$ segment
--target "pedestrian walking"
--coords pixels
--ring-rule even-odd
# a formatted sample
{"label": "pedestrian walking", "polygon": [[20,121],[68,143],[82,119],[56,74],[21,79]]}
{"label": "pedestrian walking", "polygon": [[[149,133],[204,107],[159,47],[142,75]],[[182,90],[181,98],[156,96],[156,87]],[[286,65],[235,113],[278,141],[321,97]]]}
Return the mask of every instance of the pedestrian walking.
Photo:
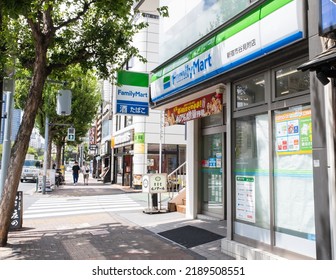
{"label": "pedestrian walking", "polygon": [[73,166],[72,168],[73,176],[74,185],[77,185],[79,175],[80,169],[80,168],[77,161],[76,161]]}
{"label": "pedestrian walking", "polygon": [[86,162],[83,162],[82,171],[83,175],[84,185],[88,185],[88,184],[90,169]]}

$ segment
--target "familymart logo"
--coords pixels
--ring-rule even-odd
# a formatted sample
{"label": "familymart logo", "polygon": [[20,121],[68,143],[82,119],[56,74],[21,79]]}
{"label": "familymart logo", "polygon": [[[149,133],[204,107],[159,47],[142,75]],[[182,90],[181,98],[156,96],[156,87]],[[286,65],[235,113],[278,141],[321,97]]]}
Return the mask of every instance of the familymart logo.
{"label": "familymart logo", "polygon": [[213,66],[212,57],[210,53],[203,59],[199,58],[198,58],[194,60],[187,64],[186,64],[175,71],[169,76],[165,76],[163,80],[163,87],[166,91],[171,85],[177,85],[181,83],[183,83],[187,80],[191,80],[197,75],[209,69]]}
{"label": "familymart logo", "polygon": [[163,86],[164,90],[168,89],[171,85],[170,80],[170,76],[167,76],[163,78]]}

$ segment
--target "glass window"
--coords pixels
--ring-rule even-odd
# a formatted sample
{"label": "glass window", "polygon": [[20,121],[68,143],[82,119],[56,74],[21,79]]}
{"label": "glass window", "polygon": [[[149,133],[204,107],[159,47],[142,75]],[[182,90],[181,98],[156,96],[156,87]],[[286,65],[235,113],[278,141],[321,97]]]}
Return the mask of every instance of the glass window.
{"label": "glass window", "polygon": [[102,124],[102,137],[104,138],[109,136],[110,134],[110,120],[107,119],[103,121]]}
{"label": "glass window", "polygon": [[279,232],[311,240],[315,240],[314,208],[312,155],[312,128],[311,111],[310,106],[299,106],[285,110],[274,111],[274,129],[275,141],[274,164],[274,184],[275,206],[275,230]]}
{"label": "glass window", "polygon": [[235,203],[236,220],[251,223],[259,227],[269,229],[270,225],[270,212],[269,189],[269,141],[268,114],[250,116],[241,118],[236,120],[236,127],[235,136],[236,140],[235,155],[235,171],[236,205]]}
{"label": "glass window", "polygon": [[168,6],[169,13],[169,17],[160,17],[160,36],[159,40],[160,44],[159,48],[160,50],[160,63],[164,62],[192,44],[235,16],[250,6],[250,0],[196,0],[192,1],[188,0],[181,0],[177,1],[173,0],[160,0],[160,6]]}
{"label": "glass window", "polygon": [[[181,145],[163,144],[162,147],[162,154],[161,161],[162,159],[162,164],[161,168],[163,173],[170,173],[180,166],[181,164],[185,162],[186,158],[186,149],[185,145]],[[147,167],[147,173],[155,173],[159,172],[159,162],[160,156],[159,158],[160,149],[159,144],[148,144],[148,149],[147,160],[148,158]]]}
{"label": "glass window", "polygon": [[221,111],[221,113],[213,115],[208,116],[203,118],[201,118],[201,124],[202,128],[204,128],[214,126],[218,126],[223,124],[223,114]]}
{"label": "glass window", "polygon": [[276,97],[280,97],[295,93],[301,92],[309,90],[310,82],[309,71],[302,72],[297,70],[298,65],[294,65],[289,67],[279,69],[275,72],[276,86],[275,93]]}
{"label": "glass window", "polygon": [[133,116],[125,116],[125,127],[129,126],[133,124]]}
{"label": "glass window", "polygon": [[260,75],[243,81],[235,85],[236,107],[238,108],[240,107],[244,107],[255,103],[259,103],[264,101],[265,99],[265,80],[264,75]]}
{"label": "glass window", "polygon": [[122,116],[118,115],[116,117],[116,131],[120,130],[121,128],[121,117]]}

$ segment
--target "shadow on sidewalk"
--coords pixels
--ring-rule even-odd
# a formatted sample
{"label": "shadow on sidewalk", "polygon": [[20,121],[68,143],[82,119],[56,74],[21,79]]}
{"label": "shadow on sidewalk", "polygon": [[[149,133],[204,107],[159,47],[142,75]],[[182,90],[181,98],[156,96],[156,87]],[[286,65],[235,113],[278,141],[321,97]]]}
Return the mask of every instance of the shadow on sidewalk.
{"label": "shadow on sidewalk", "polygon": [[118,260],[172,259],[183,259],[187,260],[200,259],[204,259],[203,257],[190,251],[184,249],[165,240],[142,228],[135,226],[124,225],[118,222],[104,223],[99,225],[87,227],[58,230],[51,229],[47,230],[28,229],[24,231],[20,231],[12,232],[10,237],[11,243],[6,248],[7,254],[0,254],[0,259],[7,260],[13,259],[20,260]]}

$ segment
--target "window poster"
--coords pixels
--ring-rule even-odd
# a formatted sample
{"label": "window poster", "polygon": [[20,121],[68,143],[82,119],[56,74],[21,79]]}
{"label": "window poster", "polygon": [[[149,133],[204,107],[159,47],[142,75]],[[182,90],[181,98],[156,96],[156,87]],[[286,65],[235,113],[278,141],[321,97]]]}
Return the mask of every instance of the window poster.
{"label": "window poster", "polygon": [[311,113],[311,109],[298,109],[296,108],[294,109],[276,114],[275,118],[276,130],[276,149],[277,155],[300,154],[310,154],[312,151],[312,130]]}
{"label": "window poster", "polygon": [[242,176],[238,175],[240,176],[236,176],[236,219],[243,220],[250,222],[255,223],[255,176]]}

